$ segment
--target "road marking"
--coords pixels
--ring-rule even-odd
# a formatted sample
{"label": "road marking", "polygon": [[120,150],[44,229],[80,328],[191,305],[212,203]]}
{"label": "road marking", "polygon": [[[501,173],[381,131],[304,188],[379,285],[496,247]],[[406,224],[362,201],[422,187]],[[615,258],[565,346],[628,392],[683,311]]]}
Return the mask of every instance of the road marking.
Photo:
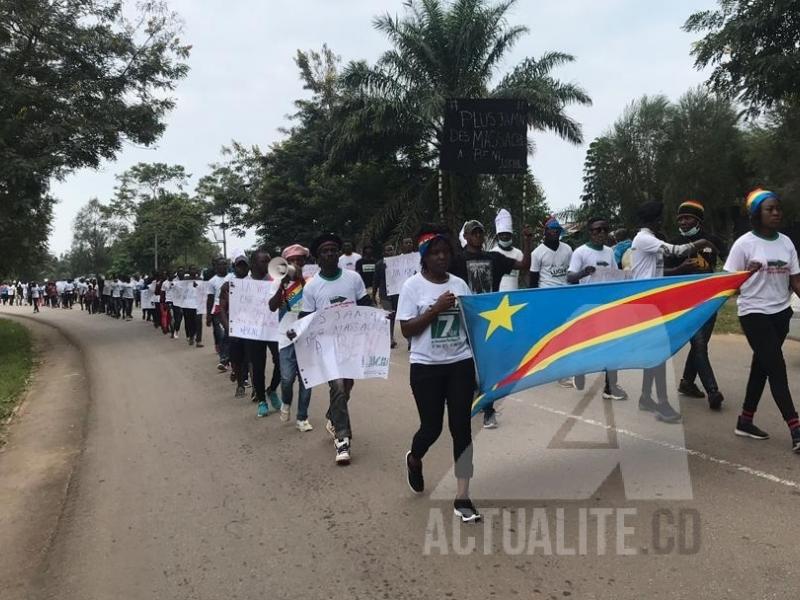
{"label": "road marking", "polygon": [[[596,426],[608,430],[613,430],[619,435],[625,435],[643,441],[655,444],[670,450],[682,452],[694,457],[719,465],[734,468],[738,471],[775,483],[788,487],[800,490],[800,483],[779,477],[773,474],[746,466],[741,464],[712,456],[700,451],[694,450],[675,444],[651,438],[630,430],[614,427],[601,422],[529,401],[524,402],[539,409],[565,418],[579,421],[588,425]],[[518,402],[523,402],[520,398],[514,398]]]}

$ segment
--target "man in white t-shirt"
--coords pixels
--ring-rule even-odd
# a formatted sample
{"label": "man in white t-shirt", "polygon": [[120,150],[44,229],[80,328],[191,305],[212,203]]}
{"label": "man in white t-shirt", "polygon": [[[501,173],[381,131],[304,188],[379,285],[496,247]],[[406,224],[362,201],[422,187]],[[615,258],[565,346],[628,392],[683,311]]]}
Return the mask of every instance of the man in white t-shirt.
{"label": "man in white t-shirt", "polygon": [[[339,266],[340,255],[343,245],[341,238],[335,234],[329,233],[316,238],[311,246],[311,252],[315,257],[320,268],[318,274],[306,284],[303,290],[303,306],[300,318],[319,310],[335,310],[340,307],[356,305],[372,306],[372,302],[367,293],[362,278],[354,271],[344,269]],[[330,402],[328,411],[326,428],[333,437],[336,450],[336,463],[342,465],[350,464],[350,442],[352,435],[348,408],[348,404],[353,385],[353,379],[329,380]],[[291,329],[287,334],[290,339],[294,338],[294,333]]]}
{"label": "man in white t-shirt", "polygon": [[341,250],[342,253],[338,260],[338,267],[345,270],[356,271],[356,263],[363,257],[354,251],[353,244],[351,241],[344,241]]}
{"label": "man in white t-shirt", "polygon": [[233,274],[229,272],[228,259],[219,256],[214,262],[214,276],[209,280],[207,289],[208,293],[206,307],[206,325],[212,328],[215,346],[218,357],[217,369],[222,372],[226,371],[230,362],[229,355],[229,340],[219,314],[220,292],[223,284],[233,278]]}
{"label": "man in white t-shirt", "polygon": [[[646,279],[664,277],[664,256],[687,256],[696,251],[708,247],[713,248],[713,244],[704,239],[684,244],[675,245],[664,242],[657,234],[661,229],[663,214],[663,203],[656,201],[649,201],[642,204],[637,211],[637,216],[642,227],[634,238],[631,246],[632,266],[632,279]],[[639,409],[654,413],[657,420],[668,423],[677,423],[681,421],[681,415],[671,407],[668,401],[666,381],[666,362],[660,365],[643,371],[642,395],[639,400]],[[657,402],[652,399],[653,383],[655,383]]]}
{"label": "man in white t-shirt", "polygon": [[545,223],[542,243],[532,252],[530,270],[530,288],[541,288],[562,286],[567,284],[566,277],[572,253],[571,247],[559,240],[563,229],[555,217],[550,217]]}
{"label": "man in white t-shirt", "polygon": [[[505,209],[500,209],[495,219],[495,228],[497,237],[495,246],[491,250],[519,262],[523,261],[523,255],[522,250],[513,246],[513,231],[511,214]],[[499,286],[498,291],[506,291],[517,290],[519,287],[519,270],[515,269],[508,274],[502,276]]]}
{"label": "man in white t-shirt", "polygon": [[[613,249],[605,244],[609,238],[609,223],[602,217],[591,217],[587,222],[589,241],[573,251],[568,270],[567,279],[570,284],[581,283],[589,283],[593,276],[597,277],[601,273],[606,273],[610,271],[619,272]],[[606,371],[603,398],[611,400],[624,400],[628,398],[627,393],[617,385],[617,371]],[[574,379],[575,387],[580,390],[584,388],[585,375],[576,375]],[[607,280],[613,278],[607,275],[602,278]]]}

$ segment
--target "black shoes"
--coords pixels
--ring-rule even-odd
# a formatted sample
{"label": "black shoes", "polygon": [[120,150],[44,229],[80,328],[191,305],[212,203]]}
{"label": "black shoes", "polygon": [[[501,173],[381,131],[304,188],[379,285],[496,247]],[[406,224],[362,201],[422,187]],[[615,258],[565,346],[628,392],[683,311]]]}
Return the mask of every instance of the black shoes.
{"label": "black shoes", "polygon": [[717,411],[721,410],[722,403],[724,400],[723,394],[718,391],[714,392],[710,392],[708,395],[708,403],[711,410]]}
{"label": "black shoes", "polygon": [[[740,418],[737,420],[737,424],[734,431],[735,435],[760,440],[765,440],[769,438],[769,434],[760,429],[753,424],[752,421],[745,421]],[[797,443],[795,440],[794,431],[792,435],[793,443],[793,451],[798,452],[796,448],[800,448],[800,431],[799,433]]]}
{"label": "black shoes", "polygon": [[470,499],[466,498],[467,499],[456,499],[454,502],[454,514],[460,518],[463,523],[472,523],[481,521],[482,517]]}
{"label": "black shoes", "polygon": [[407,483],[412,491],[417,494],[421,494],[424,490],[424,481],[421,461],[416,461],[419,463],[415,466],[413,463],[410,450],[405,457],[407,476]]}
{"label": "black shoes", "polygon": [[694,382],[689,382],[682,378],[678,387],[678,392],[683,395],[690,397],[697,398],[705,398],[705,395],[698,387]]}

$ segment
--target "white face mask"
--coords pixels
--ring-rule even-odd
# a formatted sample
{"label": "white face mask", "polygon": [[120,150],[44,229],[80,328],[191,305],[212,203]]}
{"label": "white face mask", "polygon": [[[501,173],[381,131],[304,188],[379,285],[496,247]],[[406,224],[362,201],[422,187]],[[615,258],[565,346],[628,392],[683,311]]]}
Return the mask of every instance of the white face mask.
{"label": "white face mask", "polygon": [[501,248],[506,249],[510,249],[513,245],[513,240],[514,239],[505,241],[499,238],[498,239],[498,244]]}
{"label": "white face mask", "polygon": [[699,226],[696,225],[690,229],[685,231],[683,230],[679,230],[680,234],[684,237],[691,237],[696,235],[700,232]]}

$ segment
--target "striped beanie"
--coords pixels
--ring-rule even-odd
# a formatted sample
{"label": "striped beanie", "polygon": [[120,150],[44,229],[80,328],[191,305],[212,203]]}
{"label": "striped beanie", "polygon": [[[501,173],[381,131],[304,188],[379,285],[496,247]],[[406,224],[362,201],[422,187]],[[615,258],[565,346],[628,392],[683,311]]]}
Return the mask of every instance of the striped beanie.
{"label": "striped beanie", "polygon": [[689,216],[694,218],[701,222],[704,220],[704,206],[699,201],[693,200],[687,200],[679,205],[677,215],[678,217],[683,216]]}
{"label": "striped beanie", "polygon": [[768,199],[777,199],[777,195],[773,192],[759,188],[757,188],[748,194],[745,205],[747,211],[750,216],[756,214],[763,202]]}

